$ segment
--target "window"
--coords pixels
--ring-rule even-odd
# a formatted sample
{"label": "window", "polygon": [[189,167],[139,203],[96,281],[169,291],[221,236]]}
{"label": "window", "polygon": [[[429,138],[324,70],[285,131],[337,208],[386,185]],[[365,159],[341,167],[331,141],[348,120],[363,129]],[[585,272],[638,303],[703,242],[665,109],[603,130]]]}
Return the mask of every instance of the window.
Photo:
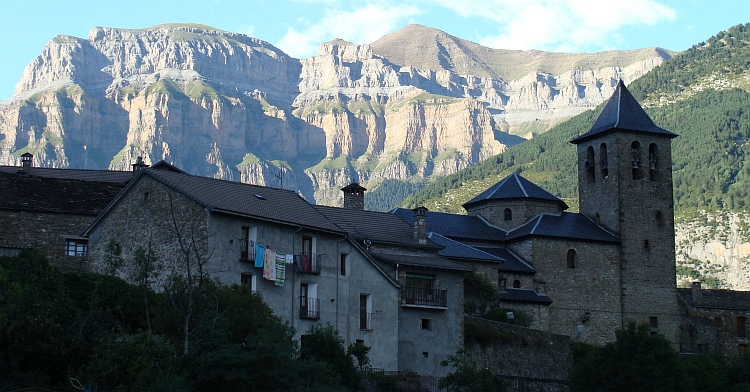
{"label": "window", "polygon": [[304,274],[320,274],[320,261],[318,255],[316,255],[316,238],[312,236],[304,235],[303,234],[300,254],[295,255],[295,265],[297,265],[299,271]]}
{"label": "window", "polygon": [[715,328],[716,327],[721,327],[723,323],[722,322],[722,318],[720,317],[715,317],[713,320]]}
{"label": "window", "polygon": [[741,338],[745,338],[747,337],[746,328],[746,318],[743,316],[738,316],[737,319],[737,337]]}
{"label": "window", "polygon": [[521,288],[521,284],[520,280],[514,280],[513,283],[513,288]]}
{"label": "window", "polygon": [[87,240],[83,239],[67,239],[66,244],[65,255],[70,256],[74,256],[83,257],[87,256],[87,252],[88,244]]}
{"label": "window", "polygon": [[256,276],[250,273],[242,273],[241,276],[241,284],[244,285],[248,286],[249,289],[251,293],[257,292],[256,291]]}
{"label": "window", "polygon": [[511,221],[512,219],[512,211],[510,208],[506,208],[504,211],[504,221]]}
{"label": "window", "polygon": [[649,147],[649,181],[656,181],[657,171],[658,148],[657,145],[652,143]]}
{"label": "window", "polygon": [[575,268],[576,262],[576,251],[572,249],[569,249],[567,253],[567,268]]}
{"label": "window", "polygon": [[643,243],[644,249],[648,249],[650,248],[650,244],[648,239],[645,239]]}
{"label": "window", "polygon": [[601,177],[603,180],[608,178],[608,158],[607,145],[605,144],[601,144],[600,147],[600,161],[601,173]]}
{"label": "window", "polygon": [[747,348],[747,344],[739,344],[738,347],[738,355],[741,356],[744,354]]}
{"label": "window", "polygon": [[406,274],[406,297],[415,301],[430,301],[432,300],[434,276],[414,274]]}
{"label": "window", "polygon": [[640,162],[640,144],[636,141],[631,144],[631,156],[632,178],[635,179],[640,179],[640,171],[641,167]]}
{"label": "window", "polygon": [[504,291],[506,290],[507,280],[505,277],[501,276],[498,279],[498,287],[500,291]]}
{"label": "window", "polygon": [[372,330],[372,314],[373,316],[372,307],[372,296],[369,294],[360,294],[360,330]]}
{"label": "window", "polygon": [[428,358],[429,354],[429,353],[425,351],[425,352],[422,353],[422,354],[424,358]]}
{"label": "window", "polygon": [[427,318],[421,318],[420,323],[420,329],[423,331],[431,331],[432,329],[431,319]]}
{"label": "window", "polygon": [[143,195],[143,199],[144,201],[148,201],[149,199],[149,192],[144,192]]}
{"label": "window", "polygon": [[658,318],[654,316],[650,316],[652,317],[649,317],[649,322],[650,332],[653,334],[658,332]]}
{"label": "window", "polygon": [[253,227],[241,226],[240,251],[240,261],[255,261],[255,242],[257,239],[257,228]]}
{"label": "window", "polygon": [[586,160],[584,164],[584,168],[586,169],[587,181],[589,183],[595,183],[595,164],[594,148],[590,145],[587,150],[587,156]]}
{"label": "window", "polygon": [[340,272],[341,276],[346,276],[347,274],[347,267],[348,255],[346,254],[341,254],[340,259]]}
{"label": "window", "polygon": [[316,320],[320,318],[319,300],[317,298],[317,284],[304,282],[300,282],[300,287],[300,318],[310,319],[314,319]]}

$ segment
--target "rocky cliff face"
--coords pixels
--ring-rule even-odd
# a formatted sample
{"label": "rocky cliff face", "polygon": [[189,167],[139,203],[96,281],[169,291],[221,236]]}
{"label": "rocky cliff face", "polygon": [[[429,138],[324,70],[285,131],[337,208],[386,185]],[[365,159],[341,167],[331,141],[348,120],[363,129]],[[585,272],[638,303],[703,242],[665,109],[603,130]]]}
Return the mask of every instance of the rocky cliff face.
{"label": "rocky cliff face", "polygon": [[680,218],[676,223],[676,254],[678,269],[678,282],[681,286],[688,287],[691,281],[702,281],[705,287],[712,288],[742,290],[750,290],[750,215],[741,213],[696,211],[689,216]]}
{"label": "rocky cliff face", "polygon": [[[665,51],[653,50],[587,55],[550,54],[542,52],[495,51],[421,26],[411,26],[368,46],[337,40],[322,44],[317,56],[297,61],[264,41],[199,25],[164,25],[142,30],[93,28],[87,39],[64,36],[55,37],[25,70],[12,100],[0,104],[0,164],[19,164],[22,153],[31,151],[38,166],[126,169],[140,155],[149,163],[164,159],[192,173],[298,190],[313,202],[340,205],[340,188],[355,180],[371,188],[388,179],[411,181],[450,174],[504,150],[508,132],[523,136],[545,131],[549,125],[601,103],[609,95],[618,78],[633,80],[669,57]],[[421,57],[388,57],[388,50],[416,53],[423,47]],[[435,42],[443,44],[443,52],[432,52]]]}

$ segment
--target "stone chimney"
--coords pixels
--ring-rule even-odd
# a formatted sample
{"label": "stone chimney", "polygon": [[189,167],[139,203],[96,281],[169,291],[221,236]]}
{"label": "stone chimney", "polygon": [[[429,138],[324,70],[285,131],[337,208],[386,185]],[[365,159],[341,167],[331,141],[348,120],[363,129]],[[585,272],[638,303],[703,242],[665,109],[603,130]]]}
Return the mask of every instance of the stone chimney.
{"label": "stone chimney", "polygon": [[33,167],[33,155],[27,152],[21,155],[22,161],[22,166],[23,170],[27,170]]}
{"label": "stone chimney", "polygon": [[701,282],[692,282],[691,284],[692,296],[693,304],[696,305],[702,305],[702,301]]}
{"label": "stone chimney", "polygon": [[359,210],[364,210],[364,193],[367,189],[354,182],[345,187],[340,189],[344,192],[344,208],[348,209]]}
{"label": "stone chimney", "polygon": [[413,214],[414,241],[420,244],[427,244],[426,214],[428,209],[422,206],[416,208],[412,210]]}
{"label": "stone chimney", "polygon": [[138,156],[140,157],[137,157],[136,163],[132,164],[132,170],[133,172],[137,172],[144,169],[149,167],[149,165],[145,164],[142,157]]}

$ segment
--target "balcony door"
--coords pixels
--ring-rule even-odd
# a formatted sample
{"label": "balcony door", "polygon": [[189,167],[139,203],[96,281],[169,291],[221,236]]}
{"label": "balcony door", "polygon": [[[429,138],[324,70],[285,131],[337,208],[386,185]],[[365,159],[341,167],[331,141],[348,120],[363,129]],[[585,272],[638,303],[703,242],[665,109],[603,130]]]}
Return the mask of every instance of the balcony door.
{"label": "balcony door", "polygon": [[300,315],[307,315],[308,313],[308,304],[309,290],[308,283],[301,283],[300,286]]}

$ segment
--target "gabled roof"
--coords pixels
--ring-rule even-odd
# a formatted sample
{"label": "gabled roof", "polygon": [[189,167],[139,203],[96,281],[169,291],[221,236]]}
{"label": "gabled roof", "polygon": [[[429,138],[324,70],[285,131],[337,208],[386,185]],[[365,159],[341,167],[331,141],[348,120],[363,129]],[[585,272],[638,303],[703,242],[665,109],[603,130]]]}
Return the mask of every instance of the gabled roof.
{"label": "gabled roof", "polygon": [[621,79],[617,85],[613,94],[592,127],[588,132],[573,139],[571,143],[577,144],[591,138],[608,132],[615,129],[627,130],[652,133],[672,138],[676,137],[677,135],[655,125],[651,119],[632,95],[627,89]]}
{"label": "gabled roof", "polygon": [[[130,183],[106,210],[110,209],[140,181],[145,177],[149,177],[169,187],[191,199],[210,211],[215,212],[249,217],[336,233],[345,233],[341,229],[320,213],[309,203],[293,191],[273,188],[198,176],[168,170],[152,169],[143,169],[138,174],[135,180]],[[85,236],[102,219],[101,215],[84,234]]]}
{"label": "gabled roof", "polygon": [[22,172],[30,176],[45,178],[72,179],[86,181],[118,183],[124,184],[131,180],[134,176],[134,172],[128,171],[96,170],[80,169],[69,169],[51,168],[33,167],[25,169],[18,166],[0,166],[0,172],[9,173],[17,173]]}
{"label": "gabled roof", "polygon": [[467,209],[471,206],[485,201],[492,200],[517,199],[530,199],[545,200],[555,202],[561,205],[562,209],[566,209],[569,207],[561,200],[535,184],[524,178],[515,172],[462,205]]}
{"label": "gabled roof", "polygon": [[375,253],[370,253],[375,260],[390,264],[398,264],[404,266],[408,266],[431,269],[453,270],[454,271],[469,272],[474,271],[474,269],[442,257],[436,256],[423,256],[396,254]]}
{"label": "gabled roof", "polygon": [[[383,212],[314,205],[315,209],[333,222],[347,233],[349,237],[358,240],[368,240],[377,242],[398,244],[412,246],[419,245],[413,240],[414,236],[413,227],[399,216],[392,214]],[[435,247],[438,245],[428,240],[428,246]]]}
{"label": "gabled roof", "polygon": [[737,310],[750,311],[750,291],[719,290],[701,289],[701,300],[700,304],[693,302],[692,289],[677,289],[678,295],[690,306],[698,308],[723,309],[730,310]]}
{"label": "gabled roof", "polygon": [[559,215],[555,214],[543,213],[536,216],[523,225],[508,232],[507,240],[515,240],[530,236],[540,236],[606,242],[621,242],[618,238],[597,225],[584,215],[579,213],[574,213],[564,212]]}
{"label": "gabled roof", "polygon": [[84,181],[80,180],[36,177],[23,174],[11,174],[0,172],[0,189],[2,193],[0,200],[0,209],[5,210],[59,213],[96,216],[114,199],[125,185],[120,183]]}
{"label": "gabled roof", "polygon": [[500,292],[500,297],[501,301],[512,302],[517,302],[536,303],[546,305],[552,304],[552,300],[544,293],[538,293],[532,289],[514,288],[506,288],[505,292]]}
{"label": "gabled roof", "polygon": [[[478,216],[471,216],[448,213],[436,212],[432,212],[428,211],[426,215],[426,228],[428,232],[435,232],[447,237],[487,241],[500,241],[506,236],[505,231],[489,224]],[[397,208],[389,212],[400,217],[410,225],[413,225],[413,211],[409,209]]]}
{"label": "gabled roof", "polygon": [[472,260],[477,261],[500,263],[504,262],[505,260],[497,256],[481,250],[450,239],[434,232],[429,232],[428,236],[431,240],[440,245],[445,247],[437,253],[439,256]]}
{"label": "gabled roof", "polygon": [[478,249],[504,259],[502,263],[498,265],[498,272],[511,272],[529,274],[535,274],[535,269],[531,265],[514,253],[505,248],[476,247]]}

